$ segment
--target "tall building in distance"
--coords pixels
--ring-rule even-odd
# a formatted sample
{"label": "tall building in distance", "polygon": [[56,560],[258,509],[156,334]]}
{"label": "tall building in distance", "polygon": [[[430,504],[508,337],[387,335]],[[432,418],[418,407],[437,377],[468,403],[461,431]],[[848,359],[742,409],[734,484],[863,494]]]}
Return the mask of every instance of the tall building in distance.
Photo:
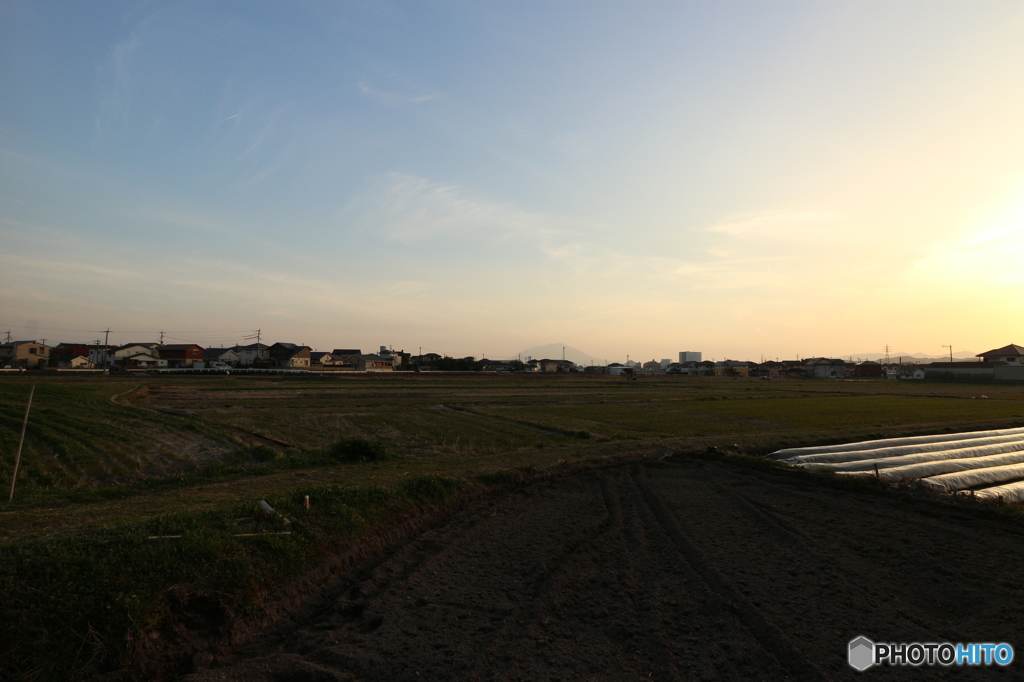
{"label": "tall building in distance", "polygon": [[692,362],[702,362],[702,352],[685,351],[683,352],[679,352],[679,363]]}

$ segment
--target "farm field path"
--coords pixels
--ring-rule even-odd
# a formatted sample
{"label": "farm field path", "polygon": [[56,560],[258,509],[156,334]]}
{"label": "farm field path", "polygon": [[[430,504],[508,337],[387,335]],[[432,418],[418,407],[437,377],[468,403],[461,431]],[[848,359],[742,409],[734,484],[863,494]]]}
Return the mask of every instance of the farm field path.
{"label": "farm field path", "polygon": [[[754,470],[711,460],[680,459],[593,470],[491,496],[452,514],[444,523],[399,541],[337,577],[275,628],[253,635],[239,651],[220,651],[215,667],[190,675],[187,680],[532,680],[855,679],[859,675],[846,664],[846,642],[861,634],[877,641],[1007,642],[1024,652],[1024,587],[1018,578],[1024,561],[1024,524],[984,517],[957,507],[837,490],[778,471]],[[1022,678],[1017,662],[1007,670],[930,668],[932,676]]]}

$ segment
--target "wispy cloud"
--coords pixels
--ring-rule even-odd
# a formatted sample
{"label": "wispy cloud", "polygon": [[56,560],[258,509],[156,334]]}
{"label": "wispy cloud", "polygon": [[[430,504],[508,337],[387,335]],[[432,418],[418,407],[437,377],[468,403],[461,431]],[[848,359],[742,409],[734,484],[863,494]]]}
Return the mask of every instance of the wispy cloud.
{"label": "wispy cloud", "polygon": [[[461,254],[473,245],[509,244],[534,254],[535,260],[556,266],[558,271],[587,282],[596,289],[658,292],[679,290],[736,292],[767,288],[803,287],[810,276],[832,278],[850,262],[845,254],[857,250],[846,245],[852,236],[849,221],[839,214],[807,210],[787,211],[774,210],[730,216],[709,226],[691,230],[692,239],[673,248],[646,243],[628,226],[590,223],[545,213],[524,210],[510,204],[479,197],[467,188],[400,173],[383,174],[337,214],[339,222],[354,233],[378,237],[386,241],[419,249],[440,244],[442,253],[458,250]],[[473,257],[476,262],[488,262],[487,252],[476,249]]]}
{"label": "wispy cloud", "polygon": [[720,222],[704,229],[708,232],[754,240],[761,242],[796,241],[811,239],[835,240],[844,238],[843,229],[847,222],[841,214],[809,210],[794,210],[792,211],[764,211],[743,213],[727,217]]}
{"label": "wispy cloud", "polygon": [[135,91],[137,86],[136,71],[136,62],[144,44],[143,36],[150,20],[143,20],[135,28],[128,37],[116,44],[99,66],[99,77],[101,90],[99,112],[95,125],[97,135],[102,138],[109,130],[125,124],[128,120]]}
{"label": "wispy cloud", "polygon": [[341,223],[359,232],[381,235],[388,241],[410,245],[445,236],[454,236],[471,241],[498,242],[514,239],[539,239],[564,230],[553,217],[521,210],[511,205],[478,197],[463,187],[433,182],[423,178],[401,173],[388,173],[376,178],[368,189],[341,209],[337,216]]}
{"label": "wispy cloud", "polygon": [[15,255],[0,255],[0,263],[12,271],[35,272],[38,279],[47,281],[60,280],[70,281],[83,279],[92,282],[115,283],[138,279],[142,276],[140,272],[126,264],[119,266],[99,265],[81,262],[74,259],[54,258],[38,258]]}

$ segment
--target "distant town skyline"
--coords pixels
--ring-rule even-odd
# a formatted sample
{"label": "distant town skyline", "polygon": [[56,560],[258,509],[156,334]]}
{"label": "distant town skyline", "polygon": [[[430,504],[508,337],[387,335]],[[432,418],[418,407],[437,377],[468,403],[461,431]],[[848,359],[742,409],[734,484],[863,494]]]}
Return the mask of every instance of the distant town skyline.
{"label": "distant town skyline", "polygon": [[324,349],[340,344],[502,358],[559,339],[608,361],[673,357],[679,350],[700,350],[706,358],[842,357],[886,347],[934,356],[1024,342],[1020,298],[1024,275],[1024,4],[1010,0],[819,3],[422,2],[46,2],[7,0],[0,7],[0,330],[20,339],[91,341],[109,327],[119,342],[154,340],[161,329],[179,341],[230,346],[261,328],[268,338]]}
{"label": "distant town skyline", "polygon": [[[685,351],[656,352],[649,357],[628,353],[615,357],[594,355],[569,344],[553,343],[532,346],[510,354],[486,353],[461,353],[448,350],[417,346],[397,346],[393,344],[359,344],[331,342],[319,347],[299,341],[299,345],[305,345],[314,351],[329,351],[339,347],[357,348],[366,353],[374,353],[383,348],[415,354],[435,353],[456,358],[469,357],[496,360],[559,358],[571,360],[580,365],[669,360],[674,363]],[[19,337],[12,331],[0,330],[0,342],[34,340],[52,345],[72,343],[92,343],[119,346],[134,343],[146,343],[163,341],[170,344],[181,343],[196,343],[205,348],[226,348],[256,344],[257,331],[260,343],[269,346],[277,342],[295,343],[288,339],[267,336],[265,331],[260,328],[232,342],[218,332],[218,340],[205,342],[201,339],[184,336],[185,332],[167,330],[150,334],[151,338],[143,336],[150,332],[143,330],[128,331],[112,329],[101,330],[96,338],[30,337]],[[702,360],[718,361],[729,360],[760,362],[772,360],[794,360],[818,357],[827,357],[851,360],[876,360],[888,358],[897,363],[901,358],[911,362],[917,359],[943,359],[949,356],[958,359],[972,359],[980,355],[972,350],[946,350],[941,354],[905,351],[888,347],[878,352],[833,354],[803,353],[786,356],[719,356],[694,349],[687,349],[692,353],[702,354]],[[71,330],[51,329],[52,332],[88,334],[90,330]],[[192,334],[211,334],[210,330]]]}

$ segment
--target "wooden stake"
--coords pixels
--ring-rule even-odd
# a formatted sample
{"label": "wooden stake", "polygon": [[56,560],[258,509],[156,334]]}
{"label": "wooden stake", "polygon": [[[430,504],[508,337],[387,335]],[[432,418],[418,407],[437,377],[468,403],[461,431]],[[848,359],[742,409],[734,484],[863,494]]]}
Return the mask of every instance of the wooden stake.
{"label": "wooden stake", "polygon": [[13,474],[11,480],[9,498],[9,503],[13,501],[13,497],[23,444],[26,432],[35,386],[36,387],[34,383],[31,388],[18,446]]}

